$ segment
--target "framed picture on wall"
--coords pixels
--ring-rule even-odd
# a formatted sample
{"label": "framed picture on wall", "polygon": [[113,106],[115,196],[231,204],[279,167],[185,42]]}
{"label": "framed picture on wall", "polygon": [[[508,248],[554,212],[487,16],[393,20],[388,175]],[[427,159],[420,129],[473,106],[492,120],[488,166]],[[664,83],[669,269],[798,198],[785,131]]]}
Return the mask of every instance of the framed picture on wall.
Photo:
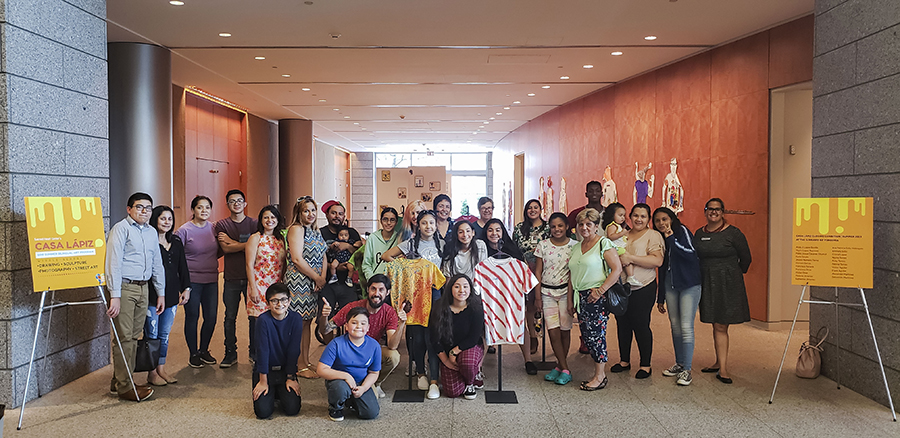
{"label": "framed picture on wall", "polygon": [[432,193],[428,192],[425,192],[421,193],[421,200],[425,202],[431,202],[433,197]]}
{"label": "framed picture on wall", "polygon": [[420,175],[418,175],[414,177],[414,187],[418,188],[423,187],[424,187],[424,176]]}
{"label": "framed picture on wall", "polygon": [[390,182],[391,180],[391,171],[389,170],[382,170],[381,173],[381,180],[384,182]]}
{"label": "framed picture on wall", "polygon": [[432,191],[440,191],[441,189],[441,182],[439,181],[433,181],[429,182],[429,190]]}
{"label": "framed picture on wall", "polygon": [[399,187],[398,190],[398,199],[407,199],[407,188],[405,187]]}
{"label": "framed picture on wall", "polygon": [[388,205],[380,205],[379,208],[379,213],[385,209],[391,207]]}

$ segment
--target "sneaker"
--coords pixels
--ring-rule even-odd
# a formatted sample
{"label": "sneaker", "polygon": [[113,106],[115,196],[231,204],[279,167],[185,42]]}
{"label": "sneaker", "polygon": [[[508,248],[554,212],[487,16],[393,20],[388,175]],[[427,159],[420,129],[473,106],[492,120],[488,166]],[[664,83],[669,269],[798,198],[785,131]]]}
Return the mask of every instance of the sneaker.
{"label": "sneaker", "polygon": [[630,285],[634,287],[639,288],[643,287],[642,283],[635,278],[633,277],[627,277],[626,282]]}
{"label": "sneaker", "polygon": [[554,381],[558,378],[562,371],[558,368],[554,368],[553,370],[545,375],[544,378],[547,381]]}
{"label": "sneaker", "polygon": [[329,409],[329,418],[333,421],[339,422],[344,420],[343,411],[342,409]]}
{"label": "sneaker", "polygon": [[424,375],[419,375],[417,381],[417,385],[418,389],[424,391],[429,389],[429,382],[426,376]]}
{"label": "sneaker", "polygon": [[333,284],[338,282],[338,279],[336,275],[334,275],[329,279],[328,284]]}
{"label": "sneaker", "polygon": [[374,388],[375,396],[376,394],[377,398],[385,398],[386,396],[385,392],[382,389],[380,385],[375,385]]}
{"label": "sneaker", "polygon": [[692,380],[691,370],[683,370],[678,376],[676,383],[681,386],[687,386],[691,384]]}
{"label": "sneaker", "polygon": [[476,397],[476,390],[474,384],[472,385],[468,385],[465,390],[463,394],[464,398],[468,400],[474,400]]}
{"label": "sneaker", "polygon": [[348,275],[348,277],[345,281],[345,283],[347,286],[352,288],[353,287],[353,283],[351,278]]}
{"label": "sneaker", "polygon": [[201,359],[199,354],[195,354],[190,357],[189,362],[190,367],[195,368],[202,368],[204,367],[204,363]]}
{"label": "sneaker", "polygon": [[218,366],[221,368],[229,368],[236,364],[237,364],[237,353],[226,353],[223,359]]}
{"label": "sneaker", "polygon": [[662,374],[667,377],[675,377],[680,375],[684,370],[683,366],[677,363],[675,364],[669,368],[663,371]]}
{"label": "sneaker", "polygon": [[199,358],[203,363],[211,365],[215,365],[217,362],[217,360],[211,356],[211,355],[208,351],[204,351],[204,352],[199,353]]}
{"label": "sneaker", "polygon": [[484,377],[483,373],[480,369],[479,371],[476,375],[474,381],[474,386],[476,390],[482,390],[484,387]]}
{"label": "sneaker", "polygon": [[438,385],[433,383],[429,386],[427,395],[426,397],[431,400],[438,399],[440,396],[440,391]]}

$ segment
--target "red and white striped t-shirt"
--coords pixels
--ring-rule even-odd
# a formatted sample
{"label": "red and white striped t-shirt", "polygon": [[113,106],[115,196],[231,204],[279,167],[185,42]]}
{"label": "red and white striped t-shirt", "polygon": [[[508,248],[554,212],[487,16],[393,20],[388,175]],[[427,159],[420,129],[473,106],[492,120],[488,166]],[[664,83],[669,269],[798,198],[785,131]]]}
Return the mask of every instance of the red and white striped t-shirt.
{"label": "red and white striped t-shirt", "polygon": [[494,258],[490,258],[476,265],[474,282],[476,290],[481,296],[484,306],[486,341],[487,345],[508,344],[523,344],[525,329],[525,295],[539,283],[525,262],[512,258],[499,260]]}

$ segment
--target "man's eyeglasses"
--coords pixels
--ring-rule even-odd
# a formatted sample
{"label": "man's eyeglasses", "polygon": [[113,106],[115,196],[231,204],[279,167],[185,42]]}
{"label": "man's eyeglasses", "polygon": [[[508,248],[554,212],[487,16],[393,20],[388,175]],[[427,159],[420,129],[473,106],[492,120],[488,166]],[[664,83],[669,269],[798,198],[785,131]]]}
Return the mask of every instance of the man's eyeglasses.
{"label": "man's eyeglasses", "polygon": [[154,206],[150,205],[136,204],[131,207],[135,209],[139,212],[151,212]]}
{"label": "man's eyeglasses", "polygon": [[232,199],[227,201],[227,204],[232,205],[238,204],[242,204],[246,201],[243,199]]}
{"label": "man's eyeglasses", "polygon": [[281,304],[284,305],[288,304],[290,301],[290,297],[285,297],[281,298],[273,298],[268,300],[269,303],[273,305]]}

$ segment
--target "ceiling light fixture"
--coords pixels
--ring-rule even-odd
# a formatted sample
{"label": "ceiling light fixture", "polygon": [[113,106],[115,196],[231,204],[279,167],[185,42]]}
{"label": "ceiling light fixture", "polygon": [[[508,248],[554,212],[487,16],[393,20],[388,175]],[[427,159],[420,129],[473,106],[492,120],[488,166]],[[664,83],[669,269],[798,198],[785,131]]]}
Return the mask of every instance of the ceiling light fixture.
{"label": "ceiling light fixture", "polygon": [[514,101],[513,104],[519,104],[522,102],[518,101]]}
{"label": "ceiling light fixture", "polygon": [[503,107],[504,110],[508,110],[511,108],[507,106],[508,107]]}
{"label": "ceiling light fixture", "polygon": [[497,112],[496,115],[498,115],[498,116],[503,114],[501,113],[503,112]]}
{"label": "ceiling light fixture", "polygon": [[355,125],[359,125],[361,123],[357,122],[352,123]]}
{"label": "ceiling light fixture", "polygon": [[529,98],[530,97],[534,97],[535,95],[535,93],[528,93]]}
{"label": "ceiling light fixture", "polygon": [[289,78],[292,76],[289,74],[282,74],[281,76],[285,78]]}
{"label": "ceiling light fixture", "polygon": [[344,119],[348,119],[351,117],[349,116],[344,116]]}
{"label": "ceiling light fixture", "polygon": [[590,69],[594,67],[594,66],[590,64],[587,64],[583,65],[583,68],[586,69]]}
{"label": "ceiling light fixture", "polygon": [[340,111],[340,109],[338,108],[334,108],[333,111]]}
{"label": "ceiling light fixture", "polygon": [[323,102],[322,103],[326,102],[326,99],[319,99],[319,102]]}
{"label": "ceiling light fixture", "polygon": [[541,87],[544,89],[549,89],[550,87],[549,85],[545,85]]}
{"label": "ceiling light fixture", "polygon": [[614,56],[619,56],[623,55],[623,52],[619,51],[618,51],[611,52],[611,55]]}
{"label": "ceiling light fixture", "polygon": [[257,56],[253,59],[258,60],[265,60],[266,58],[262,56]]}
{"label": "ceiling light fixture", "polygon": [[495,120],[495,117],[490,117],[489,120]]}
{"label": "ceiling light fixture", "polygon": [[487,121],[482,122],[485,124],[489,124],[491,122]]}
{"label": "ceiling light fixture", "polygon": [[221,37],[230,37],[233,35],[230,33],[224,32],[217,34]]}
{"label": "ceiling light fixture", "polygon": [[561,75],[560,80],[566,80],[570,79],[569,76],[562,76]]}
{"label": "ceiling light fixture", "polygon": [[306,92],[310,91],[310,88],[301,88],[301,90]]}
{"label": "ceiling light fixture", "polygon": [[168,2],[171,3],[169,4],[176,6],[180,6],[184,5],[184,2],[182,1],[176,0],[172,0]]}
{"label": "ceiling light fixture", "polygon": [[652,41],[657,39],[657,37],[652,35],[649,35],[644,37],[644,39],[648,41]]}

